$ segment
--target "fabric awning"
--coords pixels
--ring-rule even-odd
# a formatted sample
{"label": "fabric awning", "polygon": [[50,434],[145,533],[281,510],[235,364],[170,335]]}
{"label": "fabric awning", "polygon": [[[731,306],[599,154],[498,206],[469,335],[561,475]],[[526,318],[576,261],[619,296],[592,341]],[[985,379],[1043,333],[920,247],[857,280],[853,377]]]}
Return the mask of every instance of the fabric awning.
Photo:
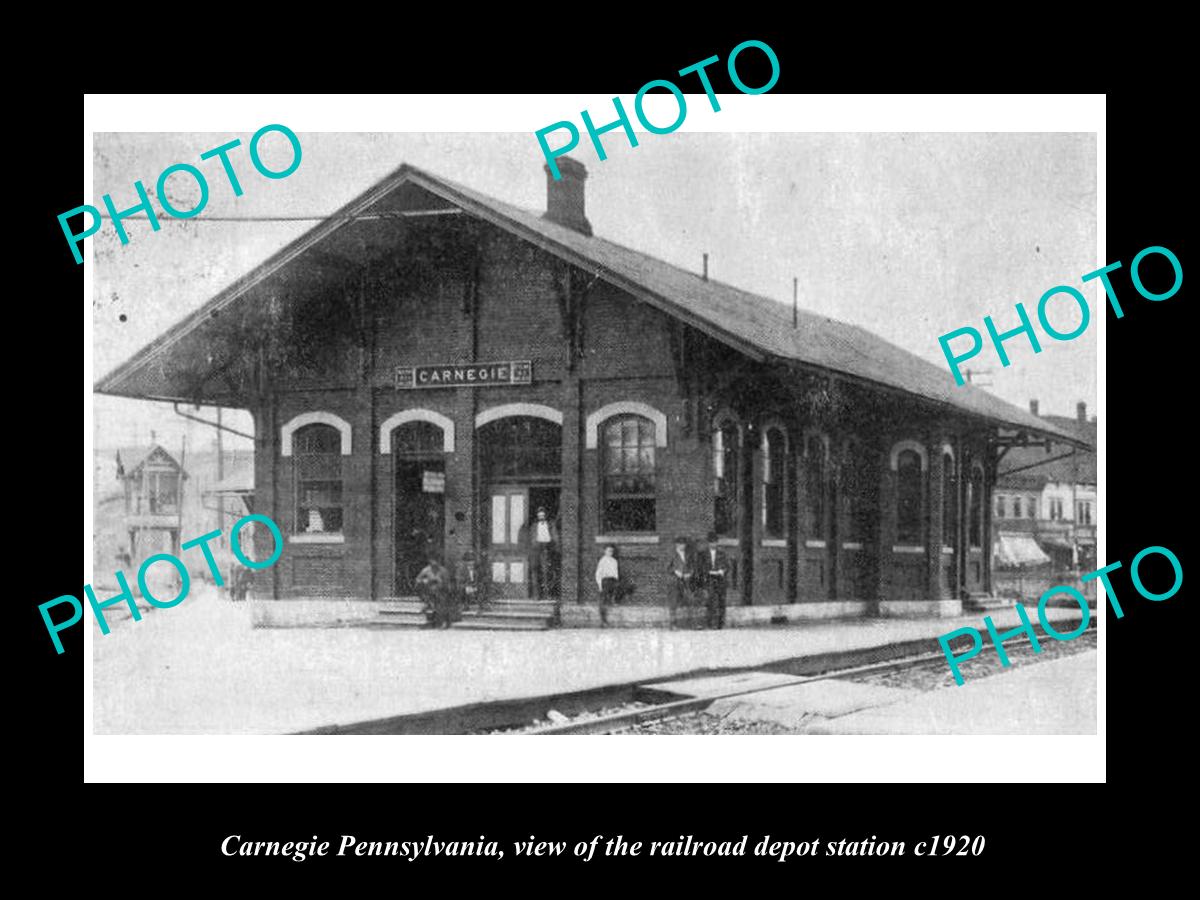
{"label": "fabric awning", "polygon": [[1012,533],[999,533],[998,538],[998,551],[997,558],[1000,565],[1010,567],[1033,566],[1045,564],[1051,562],[1050,558],[1041,548],[1031,535]]}

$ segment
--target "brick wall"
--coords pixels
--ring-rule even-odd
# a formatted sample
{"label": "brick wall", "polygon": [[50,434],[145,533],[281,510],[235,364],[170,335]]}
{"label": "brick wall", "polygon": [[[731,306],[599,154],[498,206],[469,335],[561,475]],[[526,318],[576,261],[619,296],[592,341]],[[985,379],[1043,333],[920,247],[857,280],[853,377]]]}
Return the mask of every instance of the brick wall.
{"label": "brick wall", "polygon": [[[477,270],[462,267],[374,276],[363,290],[373,291],[375,344],[351,350],[274,385],[274,398],[255,410],[257,504],[291,537],[295,531],[295,470],[292,458],[281,454],[280,427],[299,414],[323,410],[350,423],[352,453],[342,457],[344,516],[342,543],[291,542],[268,577],[278,597],[338,596],[377,599],[395,592],[395,454],[380,452],[380,425],[397,413],[421,408],[453,422],[454,452],[445,456],[445,554],[451,564],[472,546],[484,517],[479,498],[475,420],[479,412],[501,404],[539,404],[562,414],[563,496],[560,503],[564,602],[595,602],[594,570],[606,539],[616,537],[625,573],[637,587],[632,603],[663,603],[667,562],[677,533],[699,542],[712,527],[714,500],[708,414],[731,405],[747,426],[743,476],[751,498],[742,546],[726,548],[743,566],[729,602],[740,602],[739,589],[749,585],[755,604],[838,600],[926,599],[949,591],[956,576],[956,559],[895,552],[895,486],[885,450],[880,458],[880,534],[865,537],[861,551],[840,547],[846,506],[839,486],[829,488],[827,548],[805,548],[805,506],[799,462],[801,416],[778,397],[760,409],[737,409],[737,390],[722,396],[711,388],[701,397],[680,385],[669,316],[604,283],[592,283],[581,316],[582,354],[573,366],[563,317],[563,265],[530,245],[491,228],[482,231]],[[666,417],[666,446],[656,447],[656,529],[652,535],[605,535],[600,511],[601,450],[588,447],[588,415],[623,400],[646,404]],[[524,386],[395,390],[395,366],[531,359],[534,383]],[[761,427],[775,419],[787,430],[784,545],[763,534]],[[845,437],[870,433],[869,445],[883,447],[905,436],[931,443],[933,431],[904,432],[875,427],[876,412],[859,410],[837,427],[831,453],[836,458]],[[981,590],[987,576],[981,552],[966,559],[968,590]],[[930,502],[941,497],[926,484],[925,529],[932,527]],[[752,553],[753,571],[744,583],[746,549]],[[937,431],[957,441],[958,424]],[[334,291],[328,302],[347,303],[347,294]]]}

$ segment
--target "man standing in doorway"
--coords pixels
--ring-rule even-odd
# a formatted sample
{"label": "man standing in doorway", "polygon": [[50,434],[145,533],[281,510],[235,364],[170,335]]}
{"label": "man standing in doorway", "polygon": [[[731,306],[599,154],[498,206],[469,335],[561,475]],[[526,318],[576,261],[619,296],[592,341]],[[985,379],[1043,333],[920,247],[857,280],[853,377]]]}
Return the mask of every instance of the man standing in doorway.
{"label": "man standing in doorway", "polygon": [[531,531],[531,565],[538,599],[548,599],[552,592],[554,560],[558,542],[557,530],[553,522],[549,521],[545,507],[538,507],[536,514],[536,520]]}
{"label": "man standing in doorway", "polygon": [[726,603],[726,594],[730,564],[728,557],[718,546],[718,535],[711,531],[707,536],[706,546],[697,567],[699,576],[705,587],[707,595],[707,627],[720,629],[724,626]]}

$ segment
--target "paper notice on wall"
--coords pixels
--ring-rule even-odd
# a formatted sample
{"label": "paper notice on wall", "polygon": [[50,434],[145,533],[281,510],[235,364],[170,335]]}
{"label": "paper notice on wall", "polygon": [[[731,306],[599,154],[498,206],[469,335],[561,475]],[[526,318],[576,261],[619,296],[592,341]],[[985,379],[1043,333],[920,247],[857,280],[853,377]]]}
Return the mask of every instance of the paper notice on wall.
{"label": "paper notice on wall", "polygon": [[443,472],[429,471],[423,471],[422,476],[423,492],[440,494],[445,492],[445,475]]}

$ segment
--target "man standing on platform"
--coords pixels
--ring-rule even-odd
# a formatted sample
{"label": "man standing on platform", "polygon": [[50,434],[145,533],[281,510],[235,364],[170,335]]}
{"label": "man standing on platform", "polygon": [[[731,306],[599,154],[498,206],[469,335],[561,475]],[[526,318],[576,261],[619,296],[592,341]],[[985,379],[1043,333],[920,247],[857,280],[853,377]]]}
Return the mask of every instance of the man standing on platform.
{"label": "man standing on platform", "polygon": [[680,605],[691,606],[691,593],[695,579],[695,571],[692,557],[688,550],[687,538],[680,536],[675,539],[675,551],[668,564],[668,610],[671,628],[677,627],[677,610]]}
{"label": "man standing on platform", "polygon": [[707,595],[707,627],[720,629],[724,626],[726,603],[726,594],[730,564],[728,557],[718,546],[718,535],[711,531],[707,536],[706,546],[697,565],[698,575],[705,587]]}
{"label": "man standing on platform", "polygon": [[557,530],[553,522],[549,521],[545,507],[538,507],[536,520],[531,530],[530,541],[531,564],[538,599],[548,599],[552,592],[554,581],[554,564],[558,541]]}

